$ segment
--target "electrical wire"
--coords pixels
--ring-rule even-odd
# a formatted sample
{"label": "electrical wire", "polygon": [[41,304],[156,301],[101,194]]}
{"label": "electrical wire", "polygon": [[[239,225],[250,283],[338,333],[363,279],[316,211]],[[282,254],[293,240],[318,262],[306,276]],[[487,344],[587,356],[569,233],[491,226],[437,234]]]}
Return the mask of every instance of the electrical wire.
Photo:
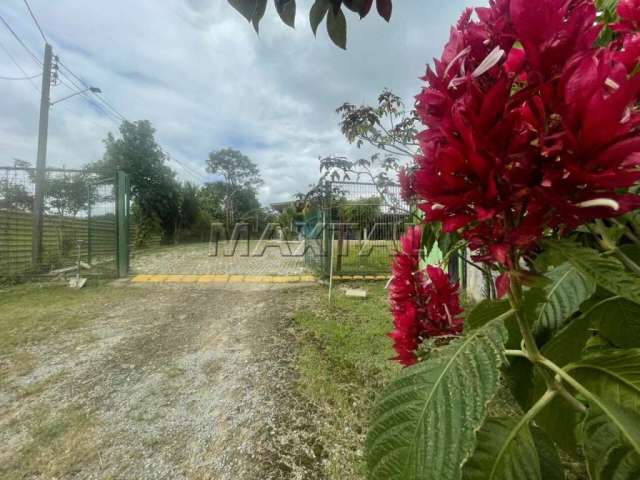
{"label": "electrical wire", "polygon": [[[169,160],[182,167],[183,170],[199,181],[203,181],[206,177],[184,163],[174,158],[170,155],[166,154]],[[101,94],[96,94],[95,97],[99,99],[106,107],[122,121],[129,121],[126,116],[117,109]],[[89,84],[69,67],[60,60],[58,62],[62,68],[72,76],[82,85],[86,88],[89,88]],[[65,76],[77,89],[82,90],[75,82],[71,81],[65,73],[61,71],[61,74]]]}
{"label": "electrical wire", "polygon": [[[127,118],[120,112],[99,93],[96,93],[95,96],[97,98],[112,112],[119,118],[123,121]],[[58,64],[75,79],[86,88],[90,88],[90,85],[72,70],[61,61],[59,59]],[[74,86],[80,90],[83,90],[73,80],[72,82],[64,72],[60,72],[68,79],[69,79]]]}
{"label": "electrical wire", "polygon": [[[86,88],[91,87],[83,79],[61,61],[58,58],[58,63],[69,75],[59,69],[60,74],[74,87],[71,87],[64,81],[60,78],[60,83],[66,87],[73,91],[81,92],[83,97],[94,107],[103,112],[105,116],[119,125],[119,121],[127,121],[129,120],[101,95],[97,94],[94,97],[103,103],[94,102],[73,79],[68,76],[70,75]],[[13,29],[7,21],[0,14],[0,20],[25,50],[38,65],[43,65],[43,62],[33,52]],[[168,154],[166,154],[169,160],[181,166],[185,172],[189,174],[199,181],[203,181],[205,176]],[[30,7],[28,1],[24,0],[24,2],[45,43],[48,43],[47,38],[38,21]],[[4,50],[27,78],[28,76],[6,49],[2,46]],[[38,75],[31,78],[36,78]],[[35,86],[29,79],[32,85]]]}
{"label": "electrical wire", "polygon": [[33,53],[33,52],[25,43],[4,18],[1,14],[0,16],[0,20],[25,50],[39,66],[43,65],[43,63],[38,56]]}
{"label": "electrical wire", "polygon": [[[0,48],[6,53],[9,58],[14,64],[23,74],[26,78],[27,77],[29,76],[26,72],[4,45],[1,41],[0,44]],[[40,93],[40,90],[37,86],[32,80],[29,80],[29,84],[36,90],[36,92]]]}
{"label": "electrical wire", "polygon": [[39,31],[45,43],[49,43],[40,25],[31,8],[27,0],[23,0],[28,10],[30,15]]}
{"label": "electrical wire", "polygon": [[40,77],[41,74],[37,74],[32,76],[16,77],[10,77],[0,76],[0,80],[29,80],[34,79]]}

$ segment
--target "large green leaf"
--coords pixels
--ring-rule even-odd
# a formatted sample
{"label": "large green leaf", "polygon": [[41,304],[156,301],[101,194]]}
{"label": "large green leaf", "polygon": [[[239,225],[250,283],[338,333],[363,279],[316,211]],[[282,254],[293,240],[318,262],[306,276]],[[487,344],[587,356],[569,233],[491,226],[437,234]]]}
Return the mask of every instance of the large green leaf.
{"label": "large green leaf", "polygon": [[627,271],[619,260],[608,256],[604,256],[592,249],[581,247],[570,241],[553,241],[545,244],[563,254],[570,263],[583,274],[594,279],[597,284],[617,295],[636,303],[640,303],[640,277]]}
{"label": "large green leaf", "polygon": [[640,415],[634,411],[612,404],[608,408],[608,415],[603,410],[595,406],[591,408],[582,425],[581,434],[586,462],[590,480],[638,480],[640,476],[640,455],[638,451],[623,435],[621,430],[611,420],[610,415],[613,414],[617,420],[627,425],[629,429],[633,430],[636,437],[640,441]]}
{"label": "large green leaf", "polygon": [[604,337],[617,347],[622,348],[631,348],[640,347],[640,305],[623,299],[619,299],[604,303],[594,308],[590,315],[594,326],[599,332]]}
{"label": "large green leaf", "polygon": [[572,314],[579,310],[580,304],[593,295],[597,286],[591,278],[586,276],[570,263],[566,262],[555,268],[546,274],[553,282],[545,288],[545,299],[534,325],[536,329],[542,328],[556,330],[562,326]]}
{"label": "large green leaf", "polygon": [[503,363],[503,343],[505,339],[505,330],[500,321],[496,321],[473,331],[435,352],[424,361],[403,371],[400,377],[393,381],[385,391],[374,408],[372,424],[367,439],[367,462],[371,480],[456,480],[461,478],[461,466],[473,450],[476,432],[482,424],[486,415],[487,403],[495,394],[500,384],[499,366]]}
{"label": "large green leaf", "polygon": [[463,480],[542,480],[541,468],[536,445],[529,429],[527,422],[520,422],[518,418],[507,417],[489,418],[482,427],[477,436],[476,448],[473,455],[465,465],[463,471]]}
{"label": "large green leaf", "polygon": [[630,349],[624,350],[612,349],[601,354],[593,355],[567,366],[566,370],[583,385],[598,396],[607,399],[636,411],[640,411],[640,349]]}
{"label": "large green leaf", "polygon": [[503,319],[511,309],[511,307],[507,301],[498,301],[485,299],[477,304],[467,315],[465,321],[465,328],[468,330],[476,329],[481,327],[500,316],[504,315]]}
{"label": "large green leaf", "polygon": [[567,366],[566,371],[591,393],[590,403],[591,408],[582,426],[582,437],[586,460],[591,479],[614,480],[637,479],[640,471],[640,410],[640,349],[612,350],[603,354],[593,355]]}
{"label": "large green leaf", "polygon": [[558,450],[553,442],[547,434],[541,429],[535,426],[530,426],[530,430],[537,449],[540,461],[541,475],[543,480],[564,480],[565,476],[564,467],[561,461]]}

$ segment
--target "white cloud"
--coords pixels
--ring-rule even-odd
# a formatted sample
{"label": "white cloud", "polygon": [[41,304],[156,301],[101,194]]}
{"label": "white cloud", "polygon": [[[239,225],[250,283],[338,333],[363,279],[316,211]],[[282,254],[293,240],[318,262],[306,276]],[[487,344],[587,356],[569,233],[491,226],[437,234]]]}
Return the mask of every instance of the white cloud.
{"label": "white cloud", "polygon": [[[242,150],[259,165],[266,183],[260,192],[262,202],[284,200],[316,180],[318,173],[318,156],[330,154],[358,155],[358,151],[343,139],[338,129],[335,108],[344,101],[372,103],[383,87],[389,87],[411,104],[418,90],[426,61],[439,54],[451,26],[467,2],[460,0],[444,4],[434,0],[422,2],[395,2],[391,24],[387,24],[373,12],[361,22],[356,15],[348,15],[348,50],[344,52],[331,44],[322,25],[315,39],[307,21],[310,1],[300,0],[295,31],[280,22],[271,4],[262,22],[260,36],[223,0],[152,0],[97,2],[31,0],[31,4],[60,59],[89,83],[100,87],[111,104],[131,120],[148,119],[156,126],[158,140],[175,158],[204,174],[204,164],[209,151],[229,146]],[[79,96],[55,106],[51,114],[48,165],[77,167],[101,156],[106,133],[118,129],[115,123]],[[34,161],[36,153],[38,106],[38,93],[28,82],[0,81],[0,152],[0,164],[10,164],[14,157]],[[39,57],[43,44],[21,0],[4,0],[0,12]],[[0,41],[30,75],[39,69],[7,31],[0,25]],[[0,50],[0,75],[21,75],[4,51]],[[54,88],[54,99],[70,93],[63,85]],[[172,165],[182,178],[191,179],[178,165]]]}

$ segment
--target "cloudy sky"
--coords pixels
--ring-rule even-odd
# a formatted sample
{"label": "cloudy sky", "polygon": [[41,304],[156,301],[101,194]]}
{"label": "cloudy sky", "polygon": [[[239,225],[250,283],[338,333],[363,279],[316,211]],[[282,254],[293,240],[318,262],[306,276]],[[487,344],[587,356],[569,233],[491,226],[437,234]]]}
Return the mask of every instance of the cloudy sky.
{"label": "cloudy sky", "polygon": [[[176,162],[170,163],[182,179],[201,182],[206,181],[205,162],[209,151],[229,146],[241,150],[258,164],[266,185],[259,191],[262,202],[285,200],[318,179],[318,156],[334,154],[356,157],[360,153],[343,139],[338,129],[335,108],[343,102],[372,103],[384,87],[389,87],[410,105],[421,84],[418,78],[431,58],[439,55],[450,27],[469,0],[396,0],[390,25],[373,13],[362,21],[348,11],[348,51],[343,51],[332,45],[322,24],[315,39],[308,24],[308,10],[313,0],[299,0],[295,31],[280,22],[273,6],[269,5],[258,37],[248,23],[223,0],[121,0],[99,1],[69,0],[29,0],[32,8],[60,60],[87,83],[102,88],[106,100],[129,120],[149,119],[157,130],[157,140],[173,158],[189,166],[189,172]],[[52,107],[49,136],[48,166],[73,168],[102,157],[105,134],[116,130],[119,122],[80,96]],[[0,80],[0,165],[12,165],[14,157],[35,162],[40,79],[30,81]],[[5,27],[0,23],[0,77],[24,77],[15,62],[29,75],[37,75],[41,69]],[[22,0],[1,0],[0,14],[38,57],[42,59],[44,44]],[[52,100],[72,93],[65,85],[53,87]]]}

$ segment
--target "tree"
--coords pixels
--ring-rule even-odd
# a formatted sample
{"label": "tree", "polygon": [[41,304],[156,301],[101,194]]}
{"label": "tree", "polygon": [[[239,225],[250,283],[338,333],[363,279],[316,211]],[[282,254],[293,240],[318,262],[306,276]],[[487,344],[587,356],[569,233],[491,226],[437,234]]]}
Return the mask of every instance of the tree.
{"label": "tree", "polygon": [[[205,184],[198,192],[198,198],[201,208],[214,220],[223,221],[228,229],[232,231],[233,225],[229,220],[230,216],[227,209],[231,203],[227,198],[228,186],[224,181],[218,181]],[[233,220],[253,222],[256,215],[264,216],[262,212],[262,208],[256,196],[256,192],[252,188],[242,187],[235,190],[232,198]]]}
{"label": "tree", "polygon": [[89,174],[84,173],[49,178],[47,182],[46,198],[47,200],[47,209],[54,212],[60,217],[69,216],[75,218],[80,211],[87,209],[90,201],[94,201],[94,195]]}
{"label": "tree", "polygon": [[244,202],[255,202],[259,208],[259,204],[255,197],[255,189],[263,184],[257,165],[239,151],[231,148],[227,148],[210,153],[207,164],[207,172],[220,175],[224,178],[222,184],[224,189],[223,210],[225,214],[225,222],[228,229],[232,227],[238,206]]}
{"label": "tree", "polygon": [[[359,15],[361,19],[369,13],[373,4],[373,0],[315,0],[310,12],[310,22],[312,30],[316,34],[318,26],[326,18],[327,31],[332,41],[338,46],[345,49],[347,37],[346,33],[347,27],[346,18],[342,10],[342,5]],[[228,3],[243,15],[253,26],[257,33],[259,29],[259,23],[266,12],[267,0],[228,0]],[[276,9],[283,22],[291,27],[295,26],[296,0],[274,0]],[[389,22],[392,12],[392,0],[376,0],[376,8],[379,15]]]}
{"label": "tree", "polygon": [[[379,95],[375,106],[363,105],[357,106],[346,102],[335,110],[340,116],[340,125],[341,131],[349,143],[354,144],[359,148],[367,146],[378,150],[367,158],[351,160],[344,156],[334,155],[320,158],[320,166],[321,176],[317,184],[305,195],[298,195],[313,202],[315,197],[326,196],[327,180],[341,180],[368,181],[373,183],[384,203],[403,213],[410,213],[405,204],[390,187],[397,185],[399,174],[403,165],[403,159],[410,159],[418,153],[419,149],[415,139],[419,122],[415,110],[407,111],[400,97],[394,94],[386,88]],[[339,196],[341,192],[331,192],[332,197]]]}
{"label": "tree", "polygon": [[138,223],[160,224],[166,238],[173,237],[179,215],[179,186],[175,179],[175,174],[166,164],[167,157],[155,139],[155,130],[147,119],[135,122],[123,121],[120,127],[120,138],[116,138],[111,132],[104,141],[106,149],[103,159],[91,165],[92,170],[104,176],[113,176],[117,168],[125,171],[129,174],[133,201],[137,204]]}
{"label": "tree", "polygon": [[10,183],[8,178],[5,178],[0,184],[0,209],[30,211],[33,206],[33,195],[25,189],[24,185],[17,183]]}
{"label": "tree", "polygon": [[204,239],[209,226],[211,222],[211,218],[208,213],[204,209],[199,196],[200,188],[190,182],[186,182],[179,186],[179,212],[177,222],[176,233],[174,239],[175,243],[186,238],[195,238]]}

